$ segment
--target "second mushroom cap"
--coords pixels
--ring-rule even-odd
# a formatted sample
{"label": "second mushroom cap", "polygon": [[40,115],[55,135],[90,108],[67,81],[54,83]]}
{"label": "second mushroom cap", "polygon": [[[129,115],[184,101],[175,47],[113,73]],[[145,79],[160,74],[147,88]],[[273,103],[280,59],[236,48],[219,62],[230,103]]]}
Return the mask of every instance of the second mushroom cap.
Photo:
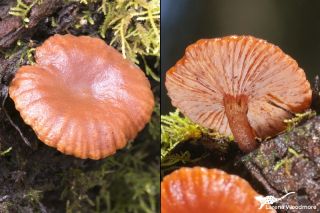
{"label": "second mushroom cap", "polygon": [[173,106],[179,108],[182,113],[187,116],[194,122],[228,136],[233,135],[240,144],[240,148],[246,152],[252,151],[257,145],[254,139],[255,135],[262,138],[275,135],[287,128],[283,120],[293,117],[289,113],[269,103],[271,101],[284,108],[295,113],[300,113],[309,108],[311,103],[311,89],[304,72],[291,57],[283,53],[281,49],[263,40],[248,36],[228,36],[223,38],[209,39],[203,39],[188,47],[184,57],[173,67],[167,72],[165,84]]}

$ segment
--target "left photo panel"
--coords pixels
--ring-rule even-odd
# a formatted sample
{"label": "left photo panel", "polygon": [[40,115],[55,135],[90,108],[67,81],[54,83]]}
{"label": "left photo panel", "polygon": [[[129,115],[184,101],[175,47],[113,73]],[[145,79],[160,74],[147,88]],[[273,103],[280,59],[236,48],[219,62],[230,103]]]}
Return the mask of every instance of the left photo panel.
{"label": "left photo panel", "polygon": [[160,212],[160,0],[138,0],[134,1],[120,0],[17,0],[0,2],[0,73],[1,77],[0,174],[0,213],[23,212],[69,212],[141,212],[156,213]]}

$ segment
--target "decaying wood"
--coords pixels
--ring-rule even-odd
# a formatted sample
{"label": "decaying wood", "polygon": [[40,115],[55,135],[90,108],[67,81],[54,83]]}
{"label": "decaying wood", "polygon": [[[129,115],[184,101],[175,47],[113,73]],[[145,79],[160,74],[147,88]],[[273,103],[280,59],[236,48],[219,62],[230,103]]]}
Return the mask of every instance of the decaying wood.
{"label": "decaying wood", "polygon": [[[294,192],[296,193],[272,205],[295,205],[293,206],[305,205],[316,206],[319,210],[320,206],[320,121],[320,116],[315,116],[302,125],[269,140],[263,143],[259,149],[241,158],[241,160],[256,178],[264,185],[267,190],[269,195],[276,197],[282,196],[289,192]],[[291,152],[288,152],[289,148],[297,153],[297,156]],[[289,212],[300,212],[300,210],[289,210]]]}

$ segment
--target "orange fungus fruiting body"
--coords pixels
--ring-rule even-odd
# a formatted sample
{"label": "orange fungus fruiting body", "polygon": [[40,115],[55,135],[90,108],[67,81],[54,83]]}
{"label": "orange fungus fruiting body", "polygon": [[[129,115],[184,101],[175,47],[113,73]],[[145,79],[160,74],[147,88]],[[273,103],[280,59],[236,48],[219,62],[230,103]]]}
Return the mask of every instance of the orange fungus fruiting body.
{"label": "orange fungus fruiting body", "polygon": [[154,104],[153,94],[150,88],[150,84],[145,75],[138,67],[128,60],[123,58],[120,53],[100,39],[83,36],[78,37],[70,35],[56,35],[46,40],[43,45],[37,48],[35,56],[36,61],[34,65],[20,67],[10,85],[9,93],[25,122],[31,126],[40,140],[50,146],[56,147],[61,152],[81,158],[99,159],[115,153],[116,150],[124,147],[128,141],[133,140],[150,119]]}
{"label": "orange fungus fruiting body", "polygon": [[[310,107],[311,101],[311,89],[304,72],[293,59],[276,46],[251,36],[229,36],[224,38],[208,39],[203,39],[188,47],[184,57],[173,67],[167,72],[165,84],[173,105],[194,122],[228,136],[233,135],[243,151],[248,152],[253,150],[258,146],[253,137],[265,138],[269,136],[273,136],[286,129],[286,125],[283,121],[293,116],[280,107],[295,113],[301,113]],[[278,107],[268,102],[273,101]]]}
{"label": "orange fungus fruiting body", "polygon": [[196,167],[192,168],[182,168],[166,176],[161,184],[161,213],[174,213],[178,212],[189,213],[194,213],[198,212],[205,213],[249,213],[253,212],[258,213],[275,213],[276,211],[268,204],[264,205],[260,210],[261,204],[256,198],[261,196],[253,190],[248,182],[237,176],[228,174],[218,169],[208,169],[200,167]]}

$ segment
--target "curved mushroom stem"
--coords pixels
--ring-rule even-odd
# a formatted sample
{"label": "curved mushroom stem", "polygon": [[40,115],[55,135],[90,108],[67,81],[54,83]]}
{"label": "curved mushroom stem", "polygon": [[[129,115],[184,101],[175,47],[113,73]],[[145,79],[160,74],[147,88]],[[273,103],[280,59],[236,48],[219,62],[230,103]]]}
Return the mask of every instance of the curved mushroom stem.
{"label": "curved mushroom stem", "polygon": [[246,96],[241,96],[235,97],[228,95],[226,95],[224,99],[225,109],[227,118],[228,118],[230,128],[235,140],[237,141],[240,147],[240,149],[246,153],[250,152],[254,150],[258,147],[258,143],[257,143],[253,134],[252,129],[248,121],[247,114],[246,116],[247,110],[247,100]]}

